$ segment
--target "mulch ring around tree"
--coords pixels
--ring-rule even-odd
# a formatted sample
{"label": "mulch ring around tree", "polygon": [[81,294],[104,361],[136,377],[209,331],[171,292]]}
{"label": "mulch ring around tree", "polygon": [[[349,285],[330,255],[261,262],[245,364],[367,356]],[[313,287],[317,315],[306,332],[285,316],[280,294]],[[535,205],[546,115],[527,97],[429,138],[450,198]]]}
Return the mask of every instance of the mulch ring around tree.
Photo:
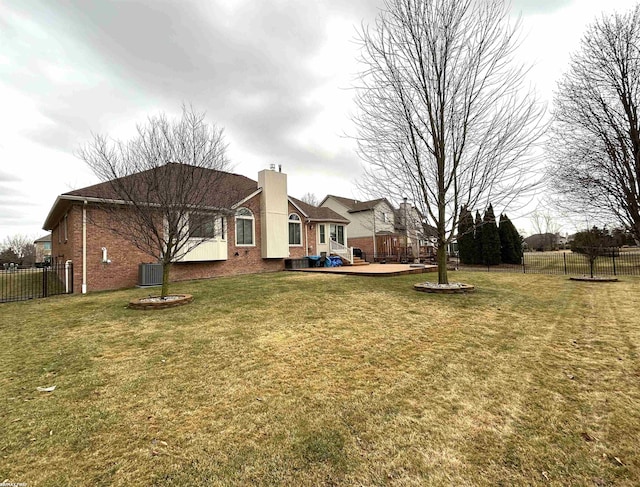
{"label": "mulch ring around tree", "polygon": [[130,309],[145,310],[152,310],[172,308],[184,305],[192,302],[194,297],[190,294],[177,294],[175,295],[168,295],[163,298],[159,296],[149,296],[144,298],[134,299],[129,302],[128,306]]}
{"label": "mulch ring around tree", "polygon": [[580,276],[570,277],[569,279],[574,281],[591,282],[619,282],[619,279],[614,277],[606,277],[596,276],[592,277],[588,276],[584,275],[586,276]]}
{"label": "mulch ring around tree", "polygon": [[425,282],[413,285],[415,290],[423,292],[441,294],[458,294],[474,292],[475,288],[473,285],[461,283],[438,284],[437,282]]}

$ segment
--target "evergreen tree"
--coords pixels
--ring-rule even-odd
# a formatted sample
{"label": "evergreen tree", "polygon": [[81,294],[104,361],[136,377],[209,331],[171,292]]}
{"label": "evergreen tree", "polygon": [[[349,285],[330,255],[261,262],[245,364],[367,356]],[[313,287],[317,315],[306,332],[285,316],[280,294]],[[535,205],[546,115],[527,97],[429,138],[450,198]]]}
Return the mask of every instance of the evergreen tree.
{"label": "evergreen tree", "polygon": [[510,264],[521,264],[522,246],[522,238],[517,230],[506,214],[502,214],[500,218],[499,232],[501,252],[501,258],[502,262]]}
{"label": "evergreen tree", "polygon": [[461,208],[458,225],[458,237],[457,237],[459,256],[461,263],[469,265],[475,263],[474,232],[474,222],[473,217],[466,206]]}
{"label": "evergreen tree", "polygon": [[483,223],[480,213],[476,211],[475,223],[474,246],[475,251],[473,260],[475,264],[482,264],[483,262]]}
{"label": "evergreen tree", "polygon": [[483,221],[482,238],[482,247],[483,265],[497,265],[501,263],[500,239],[497,224],[491,203],[485,212]]}

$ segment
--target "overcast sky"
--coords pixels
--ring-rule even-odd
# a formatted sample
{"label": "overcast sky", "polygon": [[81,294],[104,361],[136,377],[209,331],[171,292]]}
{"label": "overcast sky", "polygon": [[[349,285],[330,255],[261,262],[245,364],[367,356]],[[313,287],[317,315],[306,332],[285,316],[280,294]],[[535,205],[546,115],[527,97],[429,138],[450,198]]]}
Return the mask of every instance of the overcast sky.
{"label": "overcast sky", "polygon": [[[322,199],[328,193],[358,198],[354,184],[362,166],[346,133],[351,133],[352,81],[358,72],[356,30],[363,23],[373,22],[381,0],[251,1],[122,0],[118,1],[56,0],[0,0],[0,241],[16,232],[38,237],[47,214],[59,194],[99,182],[74,154],[95,132],[125,138],[150,114],[178,115],[183,102],[207,113],[208,120],[224,127],[234,171],[257,180],[257,172],[273,163],[282,165],[289,178],[289,194],[298,197],[310,191]],[[604,12],[629,10],[633,0],[513,0],[514,17],[521,13],[524,41],[519,55],[522,61],[533,65],[530,77],[541,98],[550,102],[556,81],[567,67],[570,53],[576,50],[586,26]],[[529,228],[525,215],[515,222],[519,228]]]}

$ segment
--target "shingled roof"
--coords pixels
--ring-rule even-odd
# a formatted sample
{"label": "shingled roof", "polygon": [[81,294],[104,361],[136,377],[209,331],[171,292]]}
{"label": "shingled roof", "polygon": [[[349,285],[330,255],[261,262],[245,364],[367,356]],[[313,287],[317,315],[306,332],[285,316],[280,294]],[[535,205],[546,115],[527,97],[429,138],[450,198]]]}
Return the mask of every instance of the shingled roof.
{"label": "shingled roof", "polygon": [[[161,187],[171,191],[172,185],[185,180],[185,170],[191,176],[196,191],[199,183],[209,186],[213,181],[215,189],[220,187],[220,191],[207,191],[201,202],[203,206],[213,208],[226,208],[247,198],[259,190],[257,181],[241,175],[227,172],[175,163],[169,163],[159,167],[122,177],[116,180],[126,187],[131,189],[132,194],[140,195],[137,201],[151,204],[160,203],[158,192],[159,188],[152,188],[153,184],[158,181],[157,172],[161,172]],[[116,189],[113,181],[107,181],[90,186],[67,192],[58,197],[45,221],[44,228],[50,230],[64,213],[69,209],[73,201],[92,200],[97,202],[101,201],[124,202],[121,192]],[[311,221],[329,221],[349,223],[349,221],[331,209],[309,205],[295,198],[288,197]],[[157,173],[151,175],[152,170]]]}
{"label": "shingled roof", "polygon": [[[115,179],[129,188],[134,188],[136,193],[142,196],[146,203],[154,203],[154,196],[158,192],[149,186],[158,176],[150,176],[151,171],[161,172],[161,177],[166,179],[171,186],[172,180],[177,181],[186,176],[182,173],[187,172],[187,176],[191,175],[196,185],[199,180],[202,184],[209,185],[214,182],[216,186],[222,188],[221,191],[208,192],[204,202],[207,206],[216,207],[227,206],[230,195],[236,202],[241,200],[257,190],[259,184],[250,178],[240,175],[217,170],[175,163],[169,163],[163,166]],[[108,181],[65,193],[61,196],[83,197],[107,200],[122,200],[122,196],[114,187],[114,182]],[[163,181],[163,185],[168,184]]]}
{"label": "shingled roof", "polygon": [[380,198],[372,200],[366,201],[361,201],[353,199],[346,198],[333,195],[328,195],[325,199],[330,197],[334,199],[340,203],[344,206],[348,208],[348,212],[352,213],[374,209],[379,203],[383,202],[387,203],[391,207],[392,207],[385,198]]}
{"label": "shingled roof", "polygon": [[[176,203],[189,205],[189,191],[202,196],[197,198],[197,205],[210,208],[228,208],[250,196],[259,189],[256,181],[241,175],[179,163],[167,163],[165,165],[75,190],[62,194],[58,197],[45,221],[44,228],[50,230],[75,201],[85,200],[94,202],[123,203],[131,201],[148,204],[167,204],[167,195],[185,195],[184,200]],[[130,197],[123,197],[126,193]]]}
{"label": "shingled roof", "polygon": [[306,217],[312,221],[323,222],[333,222],[350,223],[350,221],[346,219],[341,215],[329,208],[312,206],[300,200],[290,196],[289,200],[304,213]]}

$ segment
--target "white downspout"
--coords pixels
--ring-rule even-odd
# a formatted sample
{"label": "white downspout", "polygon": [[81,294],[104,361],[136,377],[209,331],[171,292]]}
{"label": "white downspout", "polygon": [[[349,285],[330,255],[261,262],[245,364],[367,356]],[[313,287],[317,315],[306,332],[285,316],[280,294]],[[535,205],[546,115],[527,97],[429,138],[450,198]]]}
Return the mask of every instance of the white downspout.
{"label": "white downspout", "polygon": [[86,218],[86,211],[87,201],[85,200],[83,205],[82,222],[82,269],[83,267],[82,276],[82,294],[87,294],[87,256],[86,249],[87,251]]}
{"label": "white downspout", "polygon": [[305,256],[308,256],[309,254],[309,248],[308,231],[308,227],[310,223],[310,220],[308,220],[305,225]]}
{"label": "white downspout", "polygon": [[376,220],[375,209],[373,209],[373,236],[372,234],[373,242],[373,250],[374,254],[375,255],[371,256],[373,262],[375,262],[375,257],[377,253],[376,242]]}
{"label": "white downspout", "polygon": [[72,275],[71,277],[72,272],[71,268],[72,262],[72,260],[67,260],[65,263],[65,292],[68,294],[74,291],[71,289]]}

